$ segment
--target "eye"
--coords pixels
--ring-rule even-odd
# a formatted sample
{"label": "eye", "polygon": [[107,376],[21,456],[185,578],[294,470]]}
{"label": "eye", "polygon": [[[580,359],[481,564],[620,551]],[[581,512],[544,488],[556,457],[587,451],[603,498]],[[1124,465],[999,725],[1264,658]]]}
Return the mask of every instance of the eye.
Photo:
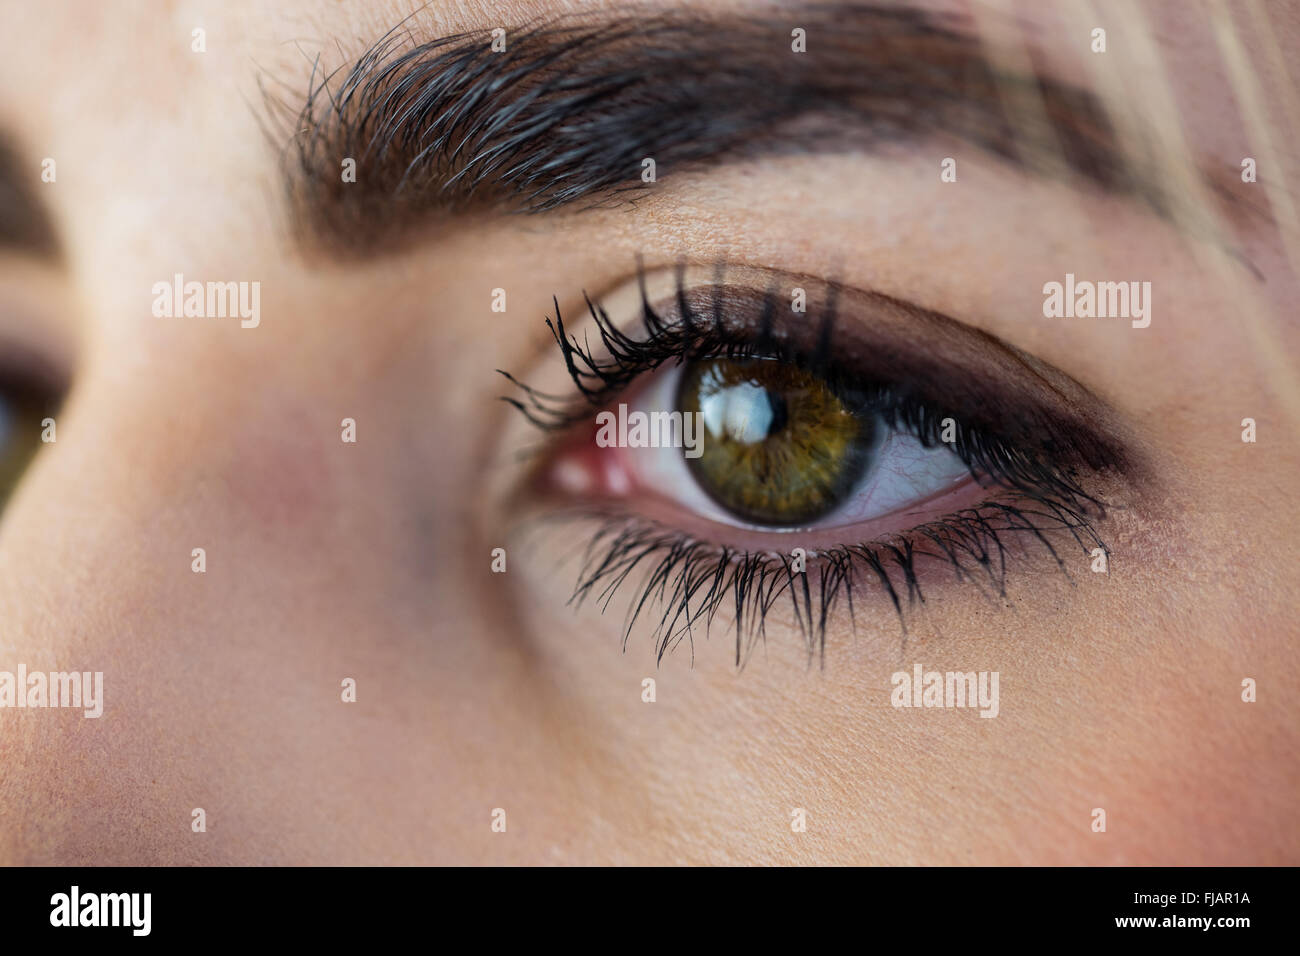
{"label": "eye", "polygon": [[778,359],[702,359],[659,370],[628,404],[627,416],[649,423],[681,421],[680,441],[657,442],[614,450],[632,485],[650,489],[709,520],[760,530],[828,528],[879,518],[921,503],[973,480],[965,463],[949,446],[926,447],[915,434],[889,421],[866,393]]}
{"label": "eye", "polygon": [[[722,611],[735,628],[737,664],[752,650],[776,601],[783,597],[810,651],[822,647],[832,615],[852,612],[859,595],[871,591],[903,618],[930,587],[972,582],[983,592],[1003,593],[1014,563],[1055,567],[1068,575],[1068,548],[1109,551],[1093,524],[1107,517],[1100,489],[1126,491],[1142,478],[1143,466],[1114,436],[1125,431],[1113,412],[1079,383],[1028,353],[944,315],[872,292],[759,269],[674,269],[669,289],[663,270],[619,287],[596,304],[584,296],[588,318],[571,331],[557,309],[547,321],[560,352],[553,374],[527,383],[505,373],[518,391],[504,398],[551,438],[536,452],[519,500],[530,517],[581,523],[574,605],[590,598],[604,610],[622,588],[630,588],[622,631],[625,644],[638,620],[649,619],[659,656]],[[794,313],[788,289],[808,290],[808,314]],[[552,388],[566,377],[573,386],[567,395]]]}
{"label": "eye", "polygon": [[56,402],[50,395],[39,389],[0,383],[0,507],[2,507],[18,483],[35,453],[40,448],[44,420],[52,415]]}

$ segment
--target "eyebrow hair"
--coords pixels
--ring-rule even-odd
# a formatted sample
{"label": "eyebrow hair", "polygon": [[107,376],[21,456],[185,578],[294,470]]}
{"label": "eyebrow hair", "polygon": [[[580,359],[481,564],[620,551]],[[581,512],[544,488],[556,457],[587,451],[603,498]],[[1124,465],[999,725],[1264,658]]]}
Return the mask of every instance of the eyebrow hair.
{"label": "eyebrow hair", "polygon": [[[285,158],[286,186],[295,232],[304,246],[360,256],[386,251],[432,217],[487,211],[545,212],[576,204],[584,208],[634,200],[646,189],[641,179],[644,159],[654,159],[657,177],[765,154],[865,150],[935,135],[954,136],[1036,174],[1077,177],[1107,192],[1137,195],[1159,212],[1165,203],[1159,183],[1140,182],[1127,163],[1100,100],[1083,90],[1038,76],[1011,76],[994,70],[978,37],[952,28],[955,20],[917,11],[838,3],[743,17],[676,12],[641,20],[621,14],[598,24],[541,23],[505,33],[506,50],[494,52],[490,30],[413,43],[403,26],[393,29],[349,68],[321,77],[318,61]],[[1048,123],[1038,136],[1010,122],[1007,94],[1037,96]],[[806,30],[806,53],[792,51],[792,29]],[[345,182],[341,170],[346,159],[355,161],[355,182]]]}
{"label": "eyebrow hair", "polygon": [[0,251],[12,251],[58,262],[62,253],[53,224],[45,204],[37,197],[35,184],[38,180],[35,166],[29,162],[7,136],[0,134]]}

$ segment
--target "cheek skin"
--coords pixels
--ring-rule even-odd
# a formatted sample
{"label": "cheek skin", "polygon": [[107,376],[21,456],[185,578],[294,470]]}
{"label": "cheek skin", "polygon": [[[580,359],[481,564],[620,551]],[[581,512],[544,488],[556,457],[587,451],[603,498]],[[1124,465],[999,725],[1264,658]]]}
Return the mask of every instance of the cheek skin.
{"label": "cheek skin", "polygon": [[[1018,863],[1059,864],[1276,863],[1295,858],[1296,834],[1275,827],[1295,786],[1294,766],[1276,758],[1292,738],[1285,702],[1264,708],[1240,702],[1240,675],[1294,673],[1294,664],[1265,638],[1248,649],[1219,638],[1226,633],[1276,634],[1277,616],[1268,600],[1239,606],[1233,595],[1255,593],[1260,584],[1222,547],[1243,529],[1183,513],[1182,519],[1139,522],[1111,539],[1123,561],[1109,576],[1089,574],[1083,560],[1072,584],[1047,571],[1011,587],[1005,606],[954,593],[935,598],[902,639],[892,618],[861,606],[855,635],[836,631],[825,670],[809,665],[796,631],[777,614],[760,649],[736,676],[726,619],[708,640],[697,634],[694,661],[685,642],[657,665],[643,632],[619,653],[623,607],[617,602],[605,615],[557,609],[571,577],[520,553],[530,607],[557,607],[553,615],[532,617],[532,634],[545,635],[537,660],[568,705],[617,718],[586,721],[592,749],[619,755],[605,767],[622,788],[649,798],[655,812],[639,821],[648,835],[642,851],[695,862]],[[890,674],[917,661],[939,669],[995,669],[1001,673],[1001,715],[988,721],[970,713],[901,711],[889,707]],[[815,825],[797,841],[789,831],[789,809],[804,806]],[[1108,812],[1108,833],[1091,832],[1091,812],[1099,806]],[[640,681],[657,678],[656,704],[640,703]],[[681,792],[687,780],[688,812],[665,797]],[[1169,566],[1186,569],[1186,583],[1169,580]],[[1216,557],[1203,576],[1196,566],[1209,554]],[[708,732],[682,734],[681,727],[708,728]]]}
{"label": "cheek skin", "polygon": [[331,429],[332,421],[323,421],[318,409],[306,407],[289,407],[273,422],[264,416],[240,417],[247,424],[230,437],[230,460],[235,466],[225,474],[226,490],[232,510],[248,514],[251,523],[289,535],[301,535],[312,525],[336,512],[343,503],[336,480],[336,470],[341,466],[342,428]]}

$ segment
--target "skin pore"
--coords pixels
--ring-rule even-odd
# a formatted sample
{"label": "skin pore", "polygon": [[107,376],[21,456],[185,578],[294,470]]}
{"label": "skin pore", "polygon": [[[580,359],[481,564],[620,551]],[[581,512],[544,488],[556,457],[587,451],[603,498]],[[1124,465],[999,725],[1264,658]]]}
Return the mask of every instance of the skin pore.
{"label": "skin pore", "polygon": [[[0,710],[0,862],[28,864],[805,863],[876,864],[1294,864],[1300,839],[1290,804],[1299,784],[1294,615],[1300,518],[1296,511],[1296,246],[1276,184],[1297,181],[1279,76],[1253,14],[1235,7],[1227,20],[1254,54],[1243,78],[1212,15],[1175,2],[1097,7],[1111,45],[1104,70],[1089,59],[1090,18],[1072,4],[926,5],[1007,43],[993,48],[1103,96],[1118,81],[1135,112],[1174,123],[1182,159],[1207,176],[1202,231],[1129,198],[1016,168],[960,139],[936,135],[875,150],[762,156],[661,175],[635,202],[523,216],[481,210],[443,217],[379,254],[341,259],[294,236],[263,93],[297,106],[314,70],[345,67],[402,20],[422,40],[574,12],[589,20],[627,5],[534,3],[238,3],[62,4],[20,15],[0,62],[0,119],[60,240],[57,261],[7,248],[0,257],[0,349],[39,356],[70,381],[55,442],[41,447],[0,522],[0,670],[103,670],[105,716],[50,710]],[[892,605],[870,594],[829,625],[824,660],[812,659],[785,606],[775,606],[762,643],[739,671],[726,621],[658,661],[646,627],[620,646],[631,587],[610,603],[567,607],[590,521],[536,528],[521,453],[546,441],[504,402],[499,368],[552,390],[567,382],[544,319],[558,307],[581,335],[584,291],[609,298],[613,321],[634,326],[637,255],[652,269],[725,263],[832,280],[908,302],[996,336],[1074,379],[1108,409],[1142,470],[1108,480],[1115,507],[1097,527],[1111,552],[1110,574],[1093,574],[1087,550],[1061,548],[1068,576],[1041,550],[1026,549],[1007,574],[1005,597],[938,580],[903,631]],[[891,675],[916,663],[942,671],[999,671],[1000,715],[891,707]],[[1042,285],[1066,276],[1152,283],[1152,322],[1044,318]],[[179,272],[188,279],[261,282],[261,322],[151,316],[152,285]],[[1300,40],[1295,13],[1272,9],[1267,33],[1289,63]],[[664,522],[707,537],[706,522],[659,506]],[[750,4],[691,4],[691,9],[749,15]],[[1261,183],[1240,182],[1242,156],[1259,160]],[[41,158],[57,160],[57,182],[40,183]],[[939,180],[943,158],[957,158],[957,183]],[[506,548],[507,573],[491,572],[491,549]],[[807,832],[791,832],[791,808],[807,810]],[[356,703],[340,702],[340,680],[356,680]],[[1258,702],[1241,701],[1242,679],[1258,681]],[[339,441],[342,419],[356,420],[356,443]],[[1245,417],[1258,422],[1258,442],[1240,440]],[[206,810],[207,833],[191,832],[193,808]],[[492,832],[493,809],[506,809],[508,831]],[[193,28],[206,29],[206,52],[191,51]],[[1106,809],[1107,832],[1092,831],[1093,808]]]}

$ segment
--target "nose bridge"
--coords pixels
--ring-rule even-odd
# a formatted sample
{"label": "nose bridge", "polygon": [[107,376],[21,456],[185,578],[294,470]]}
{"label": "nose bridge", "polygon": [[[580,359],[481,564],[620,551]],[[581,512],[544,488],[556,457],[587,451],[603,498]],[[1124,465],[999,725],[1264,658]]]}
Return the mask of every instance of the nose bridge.
{"label": "nose bridge", "polygon": [[[405,324],[392,322],[394,304],[375,302],[372,280],[338,278],[326,288],[317,275],[291,264],[265,270],[274,236],[254,236],[220,260],[175,253],[140,221],[122,237],[135,254],[114,256],[108,239],[78,246],[69,274],[82,308],[80,360],[72,393],[57,417],[57,441],[43,447],[0,522],[0,591],[14,610],[4,627],[11,632],[22,618],[56,618],[84,601],[113,603],[108,595],[162,618],[186,608],[202,624],[204,609],[220,617],[253,593],[281,607],[287,593],[316,606],[336,604],[342,618],[383,601],[432,615],[440,582],[437,567],[455,561],[466,534],[466,509],[452,491],[480,439],[456,425],[465,397],[439,390],[440,360],[452,365],[460,359],[429,347],[429,299],[401,303]],[[171,314],[155,315],[156,288],[208,283],[259,283],[261,317],[257,325],[242,325],[239,316],[190,315],[173,300]],[[207,570],[190,570],[199,548]]]}
{"label": "nose bridge", "polygon": [[[111,644],[113,655],[142,655],[142,667],[182,644],[187,629],[202,631],[206,616],[216,616],[235,595],[214,593],[208,574],[215,568],[256,568],[258,549],[275,540],[276,520],[303,523],[318,501],[300,490],[322,488],[322,469],[311,484],[289,472],[288,465],[311,457],[279,451],[277,462],[265,457],[280,446],[263,440],[267,427],[252,410],[258,399],[231,381],[240,375],[233,367],[202,368],[142,349],[127,355],[108,353],[84,363],[71,395],[55,417],[54,442],[43,444],[4,514],[0,542],[0,599],[6,637],[33,650],[71,653],[100,644]],[[269,480],[269,472],[286,472],[299,493],[287,494],[283,483]],[[223,587],[240,586],[240,576],[225,573]]]}
{"label": "nose bridge", "polygon": [[[165,481],[150,464],[157,461],[158,429],[138,430],[145,404],[91,383],[57,415],[54,443],[43,446],[2,520],[0,551],[0,670],[31,673],[74,672],[101,674],[102,714],[92,718],[75,709],[6,709],[1,730],[8,825],[0,839],[0,858],[21,862],[52,856],[75,861],[90,848],[126,833],[125,807],[133,806],[137,825],[149,826],[158,812],[144,794],[164,795],[184,784],[167,779],[166,767],[183,766],[184,742],[161,731],[147,732],[146,714],[162,721],[159,727],[184,726],[185,698],[158,691],[149,678],[180,665],[201,638],[201,605],[183,601],[179,563],[166,561],[170,541],[185,537],[165,503]],[[86,800],[87,788],[98,792],[100,800]]]}

